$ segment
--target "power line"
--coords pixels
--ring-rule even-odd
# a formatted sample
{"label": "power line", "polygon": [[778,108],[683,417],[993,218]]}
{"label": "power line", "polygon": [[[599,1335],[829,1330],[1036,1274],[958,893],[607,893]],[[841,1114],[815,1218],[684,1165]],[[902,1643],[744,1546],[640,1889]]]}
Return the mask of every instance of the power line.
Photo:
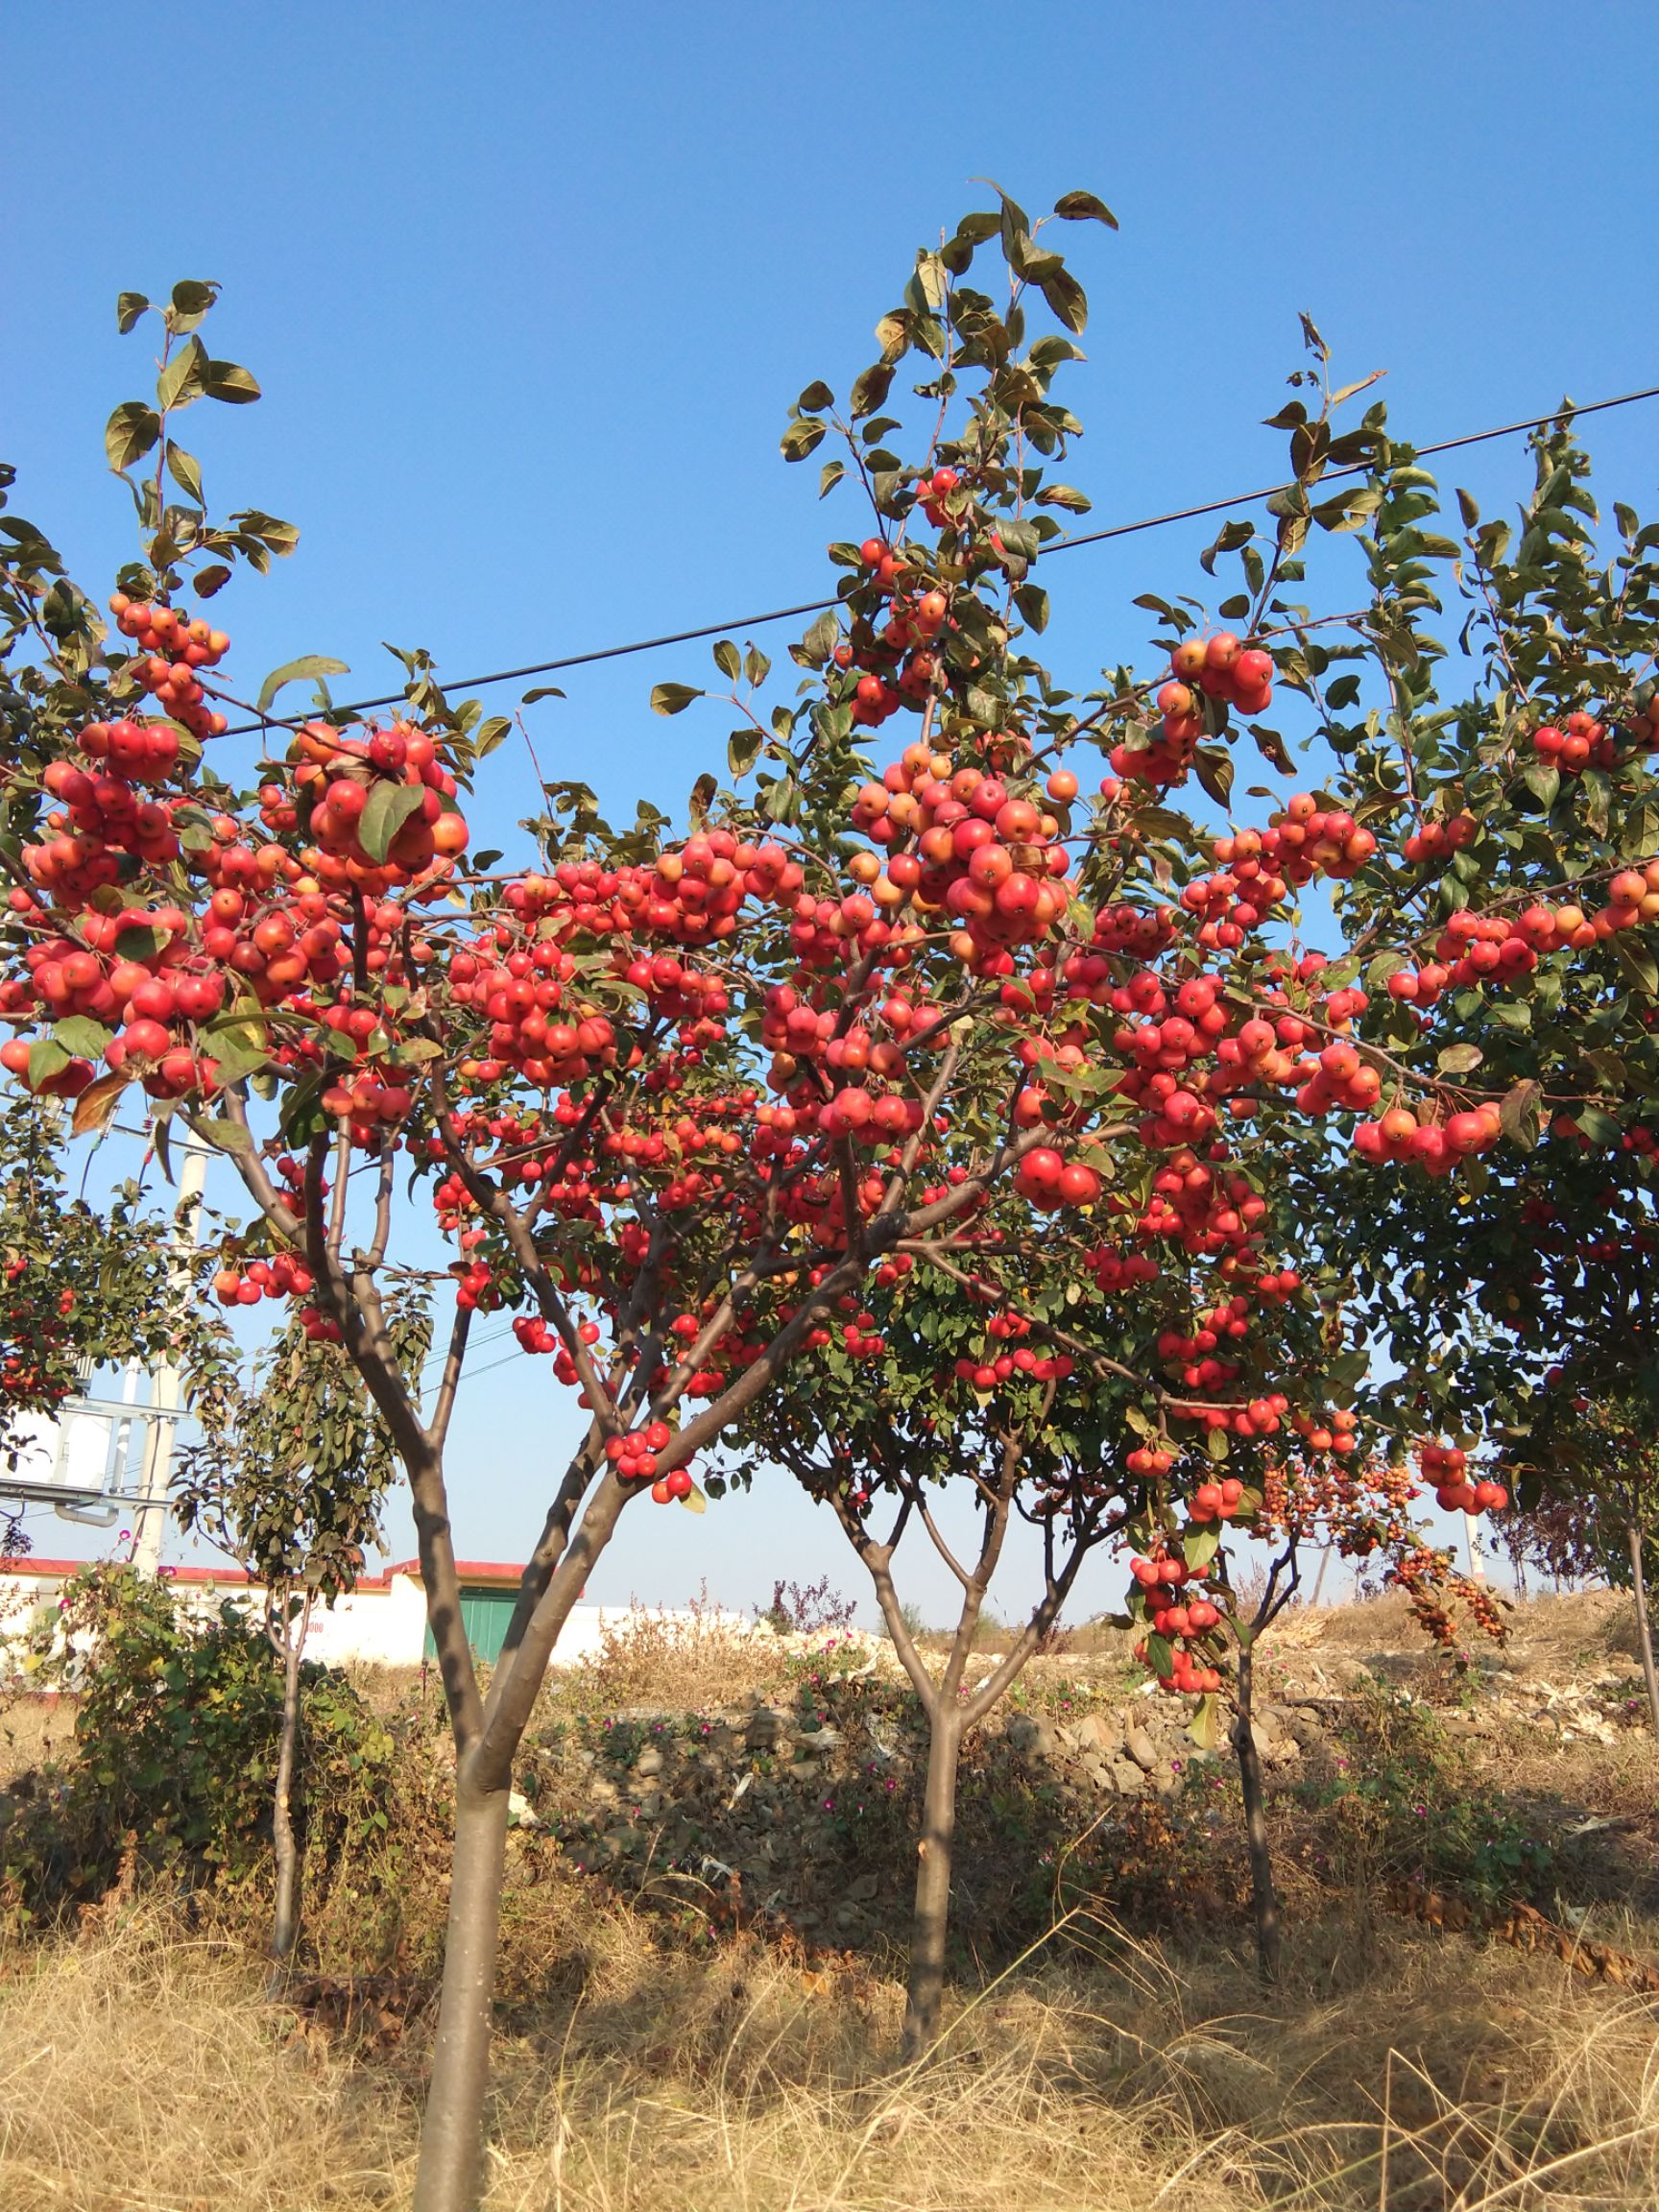
{"label": "power line", "polygon": [[[833,597],[727,619],[699,627],[452,682],[445,688],[466,694],[502,683],[548,674],[758,627],[840,607],[842,601]],[[1282,483],[1059,540],[1045,548],[1044,558],[1262,501],[1296,488],[1294,483]],[[1551,412],[1410,449],[1419,458],[1449,452],[1545,425],[1562,416],[1577,418],[1658,397],[1659,385],[1575,406],[1565,401]],[[293,728],[311,716],[268,716],[229,727],[225,735],[254,733],[266,728]],[[406,691],[349,703],[333,711],[351,716],[377,708],[404,704]],[[1368,472],[1369,462],[1330,469],[1319,481],[1328,483]]]}

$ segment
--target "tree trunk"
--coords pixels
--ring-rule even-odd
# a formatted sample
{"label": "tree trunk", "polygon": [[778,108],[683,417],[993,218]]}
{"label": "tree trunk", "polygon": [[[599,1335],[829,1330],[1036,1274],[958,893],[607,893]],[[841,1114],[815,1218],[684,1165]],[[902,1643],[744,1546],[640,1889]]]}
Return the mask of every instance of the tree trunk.
{"label": "tree trunk", "polygon": [[1247,1644],[1239,1648],[1238,1664],[1238,1708],[1233,1739],[1239,1768],[1244,1809],[1260,1975],[1264,1984],[1273,1984],[1279,1977],[1281,1959],[1281,1932],[1278,1902],[1274,1888],[1262,1765],[1252,1730],[1253,1688],[1253,1651]]}
{"label": "tree trunk", "polygon": [[1656,1669],[1643,1564],[1643,1533],[1640,1526],[1633,1522],[1628,1535],[1637,1637],[1655,1735],[1659,1738],[1659,1672]]}
{"label": "tree trunk", "polygon": [[469,1788],[463,1764],[458,1770],[453,1861],[443,1982],[429,2094],[423,2121],[413,2212],[473,2212],[481,2198],[484,2104],[487,2085],[510,1792],[507,1787],[486,1791]]}
{"label": "tree trunk", "polygon": [[915,1894],[906,2008],[901,2052],[906,2063],[922,2056],[937,2038],[941,2026],[961,1726],[954,1705],[948,1709],[942,1693],[930,1732],[923,1823]]}
{"label": "tree trunk", "polygon": [[304,1624],[285,1619],[282,1649],[283,1692],[277,1764],[273,1809],[273,1828],[276,1869],[276,1892],[270,1946],[274,1983],[292,1957],[299,1936],[299,1855],[293,1819],[292,1801],[300,1724],[301,1676]]}

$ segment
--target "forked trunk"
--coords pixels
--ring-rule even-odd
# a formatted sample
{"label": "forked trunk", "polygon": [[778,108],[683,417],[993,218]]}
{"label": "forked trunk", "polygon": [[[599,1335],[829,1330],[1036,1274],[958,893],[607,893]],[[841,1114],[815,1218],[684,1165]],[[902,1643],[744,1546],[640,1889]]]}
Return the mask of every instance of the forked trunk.
{"label": "forked trunk", "polygon": [[1643,1537],[1641,1528],[1633,1523],[1629,1532],[1629,1547],[1637,1636],[1654,1732],[1659,1738],[1659,1673],[1656,1670],[1643,1563]]}
{"label": "forked trunk", "polygon": [[919,1844],[907,1996],[902,2049],[905,2062],[920,2058],[938,2037],[942,2017],[961,1725],[957,1712],[944,1709],[943,1701],[931,1727],[926,1783],[923,1832]]}
{"label": "forked trunk", "polygon": [[294,1623],[286,1622],[282,1647],[283,1695],[273,1812],[276,1889],[270,1948],[275,1982],[293,1956],[300,1932],[299,1885],[299,1854],[293,1816],[293,1795],[299,1738],[303,1624],[296,1636]]}
{"label": "forked trunk", "polygon": [[464,1769],[458,1774],[452,1876],[438,2024],[413,2205],[415,2212],[472,2212],[481,2196],[484,2107],[487,2088],[510,1792],[506,1787],[482,1792],[469,1787]]}
{"label": "forked trunk", "polygon": [[1278,1900],[1275,1894],[1262,1766],[1253,1731],[1253,1651],[1248,1643],[1240,1647],[1238,1662],[1237,1716],[1233,1738],[1239,1769],[1245,1818],[1259,1968],[1262,1980],[1269,1985],[1276,1983],[1280,1972],[1282,1941]]}

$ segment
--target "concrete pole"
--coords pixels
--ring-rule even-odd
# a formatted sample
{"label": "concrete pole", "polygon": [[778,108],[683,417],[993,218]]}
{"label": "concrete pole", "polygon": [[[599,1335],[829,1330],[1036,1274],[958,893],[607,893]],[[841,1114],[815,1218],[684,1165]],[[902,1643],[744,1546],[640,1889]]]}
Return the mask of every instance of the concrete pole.
{"label": "concrete pole", "polygon": [[1473,1580],[1484,1582],[1486,1578],[1482,1537],[1479,1516],[1466,1512],[1464,1519],[1470,1574]]}
{"label": "concrete pole", "polygon": [[[167,1515],[167,1495],[181,1394],[179,1369],[165,1358],[156,1367],[142,1482],[142,1501],[134,1512],[132,1561],[138,1572],[152,1577],[158,1572]],[[200,1239],[201,1209],[209,1147],[192,1132],[187,1139],[180,1173],[179,1202],[181,1217],[173,1244],[173,1260],[167,1279],[170,1308],[179,1310],[189,1293],[193,1258]]]}

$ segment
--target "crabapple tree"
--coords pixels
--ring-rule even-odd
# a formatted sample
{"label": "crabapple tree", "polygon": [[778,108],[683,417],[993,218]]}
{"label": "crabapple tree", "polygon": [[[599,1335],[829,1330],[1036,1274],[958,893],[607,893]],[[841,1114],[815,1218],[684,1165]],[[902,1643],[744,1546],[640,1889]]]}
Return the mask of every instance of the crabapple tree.
{"label": "crabapple tree", "polygon": [[[820,1324],[781,1387],[756,1403],[730,1442],[732,1471],[745,1480],[772,1461],[830,1508],[871,1578],[880,1612],[927,1721],[929,1747],[911,1948],[905,2049],[916,2056],[938,2035],[945,1968],[957,1773],[962,1739],[1007,1693],[1060,1615],[1091,1552],[1147,1517],[1153,1496],[1181,1474],[1221,1516],[1238,1509],[1245,1485],[1233,1474],[1213,1484],[1215,1464],[1190,1429],[1203,1412],[1241,1413],[1263,1438],[1277,1433],[1290,1405],[1281,1385],[1303,1389],[1324,1358],[1324,1318],[1293,1269],[1270,1265],[1260,1227],[1238,1222],[1232,1233],[1144,1227],[1162,1154],[1139,1158],[1131,1130],[1115,1144],[1110,1191],[1073,1217],[1033,1227],[1025,1207],[986,1209],[950,1235],[902,1243],[864,1290],[867,1306]],[[970,1692],[964,1679],[984,1607],[1015,1523],[1029,1525],[1042,1546],[1038,1595],[1007,1651]],[[1205,1636],[1221,1619],[1201,1570],[1163,1554],[1155,1571],[1167,1599],[1166,1672],[1213,1701],[1221,1675],[1190,1660],[1182,1635]],[[937,1673],[908,1627],[900,1581],[918,1542],[926,1542],[962,1592],[952,1635]],[[968,1547],[952,1541],[940,1518],[960,1503],[974,1532]],[[1220,1345],[1228,1355],[1203,1382],[1181,1380]]]}
{"label": "crabapple tree", "polygon": [[[228,636],[182,603],[293,549],[294,529],[253,509],[216,521],[178,418],[202,400],[252,400],[255,381],[202,343],[214,287],[181,284],[162,308],[156,388],[110,418],[108,455],[134,497],[142,545],[102,615],[29,523],[9,522],[3,555],[6,932],[0,1064],[97,1128],[125,1094],[220,1145],[245,1184],[252,1214],[221,1255],[222,1297],[280,1305],[352,1363],[405,1471],[457,1760],[456,1846],[445,1979],[416,2202],[426,2212],[475,2202],[510,1783],[517,1748],[566,1613],[633,1499],[702,1505],[693,1463],[779,1387],[839,1309],[906,1253],[929,1265],[993,1204],[1070,1218],[1110,1200],[1134,1241],[1176,1233],[1255,1294],[1263,1161],[1283,1150],[1311,1180],[1394,1085],[1464,1177],[1504,1134],[1503,1094],[1470,1096],[1425,1003],[1359,981],[1364,960],[1415,958],[1441,882],[1492,926],[1512,900],[1496,807],[1447,866],[1406,852],[1445,810],[1432,746],[1466,738],[1425,708],[1395,758],[1424,657],[1422,478],[1376,411],[1337,435],[1320,353],[1312,400],[1285,409],[1294,478],[1264,548],[1242,522],[1220,534],[1246,582],[1204,634],[1190,608],[1143,598],[1163,628],[1148,679],[1118,666],[1088,694],[1061,686],[1034,655],[1049,603],[1033,571],[1085,498],[1054,474],[1081,429],[1052,389],[1088,314],[1054,230],[1003,197],[918,261],[843,409],[823,382],[803,391],[782,442],[794,461],[837,439],[819,484],[866,495],[866,535],[833,544],[838,598],[792,650],[794,700],[766,705],[767,657],[725,639],[713,651],[737,720],[721,778],[699,777],[681,828],[649,801],[617,831],[580,783],[544,785],[515,861],[472,852],[465,794],[512,724],[446,697],[424,655],[407,654],[404,710],[374,722],[320,705],[297,729],[271,713],[283,685],[338,669],[315,657],[274,672],[250,707],[228,687]],[[585,1417],[574,1452],[532,1476],[542,1519],[494,1675],[480,1681],[463,1629],[444,1455],[476,1312],[500,1308]],[[1208,1488],[1244,1519],[1251,1451],[1291,1408],[1234,1396],[1220,1332],[1181,1324],[1163,1358],[1215,1473]],[[1170,803],[1183,784],[1225,811],[1244,743],[1280,767],[1289,756],[1266,715],[1276,691],[1297,695],[1340,775],[1224,833]],[[1372,524],[1365,606],[1316,620],[1295,597],[1309,537]],[[452,1288],[438,1384],[423,1394],[400,1365],[390,1312],[399,1287],[437,1277]],[[1358,1382],[1366,1348],[1342,1331],[1342,1269],[1323,1257],[1310,1283],[1334,1396]],[[1613,937],[1552,912],[1549,959],[1604,974]],[[1208,1627],[1147,1645],[1175,1686],[1204,1691]],[[1329,899],[1355,938],[1342,961],[1308,950],[1300,912]],[[1389,704],[1343,725],[1345,658],[1380,666]],[[1588,795],[1630,777],[1623,733],[1577,777]],[[1505,710],[1466,741],[1515,747],[1529,725]],[[1066,195],[1056,220],[1111,220],[1090,194]],[[1568,537],[1543,523],[1545,570],[1571,565]],[[652,705],[677,714],[701,688],[661,683]],[[1367,483],[1328,495],[1320,477],[1358,463]],[[123,327],[152,327],[147,301],[123,296]],[[981,249],[995,250],[995,290],[969,282]],[[883,414],[907,355],[922,379]],[[251,760],[230,715],[261,733]],[[1091,749],[1110,771],[1085,791]]]}

